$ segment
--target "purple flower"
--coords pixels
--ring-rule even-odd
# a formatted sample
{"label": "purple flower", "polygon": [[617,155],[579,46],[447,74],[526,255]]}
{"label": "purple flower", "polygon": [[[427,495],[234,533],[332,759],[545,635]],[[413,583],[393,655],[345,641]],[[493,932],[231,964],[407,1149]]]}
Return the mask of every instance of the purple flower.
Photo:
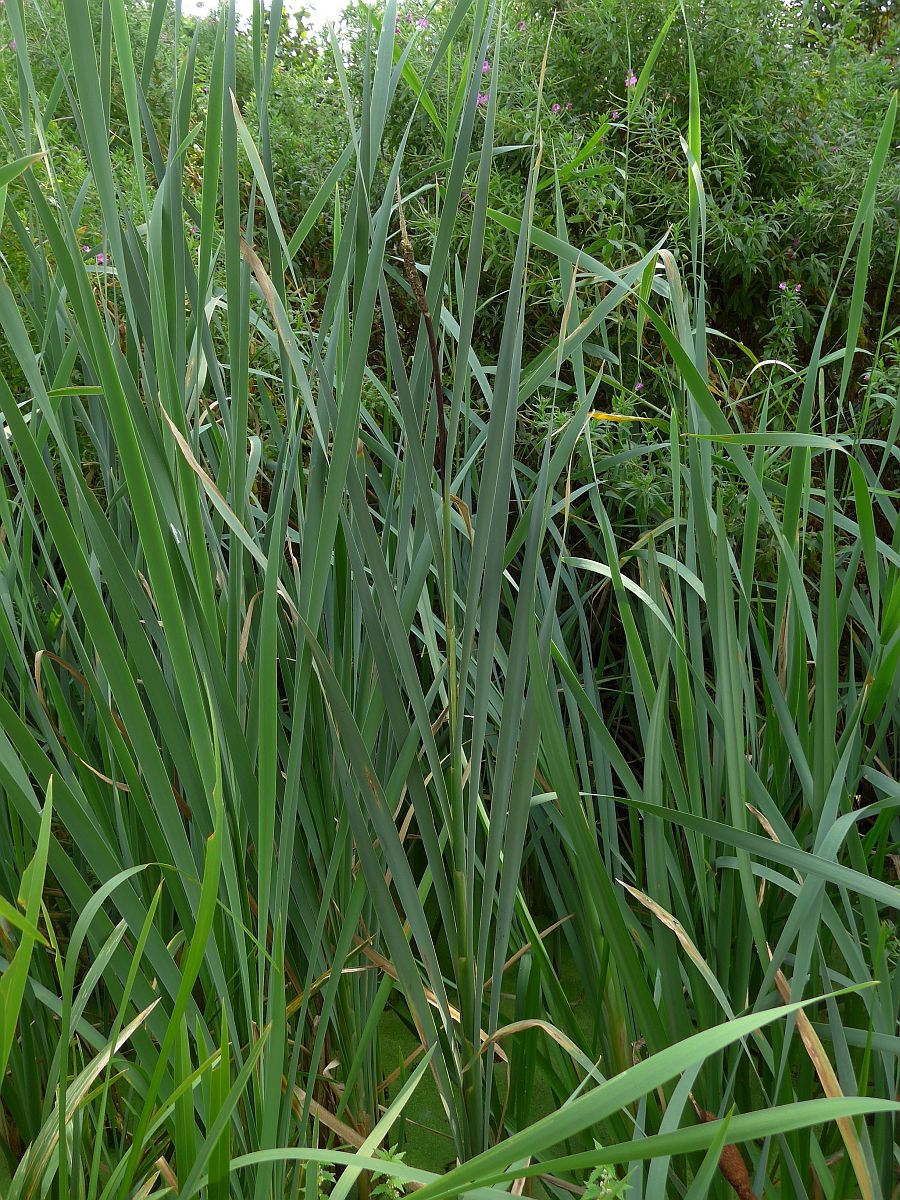
{"label": "purple flower", "polygon": [[519,32],[524,32],[526,28],[526,20],[520,20],[517,27]]}
{"label": "purple flower", "polygon": [[86,254],[90,254],[91,247],[85,244],[81,246],[82,253]]}
{"label": "purple flower", "polygon": [[208,95],[209,93],[209,88],[205,85],[202,89],[202,91],[204,95]]}
{"label": "purple flower", "polygon": [[106,265],[109,260],[106,254],[101,252],[96,255],[96,262],[98,266]]}
{"label": "purple flower", "polygon": [[422,17],[416,20],[416,28],[420,30],[424,30],[428,28],[429,23],[427,18]]}
{"label": "purple flower", "polygon": [[561,109],[561,106],[558,102],[554,102],[551,107],[551,111],[554,113],[558,113]]}
{"label": "purple flower", "polygon": [[407,12],[405,15],[405,19],[407,23],[412,23],[414,19],[411,13]]}
{"label": "purple flower", "polygon": [[800,245],[800,240],[799,236],[795,236],[792,241],[792,246],[796,248]]}
{"label": "purple flower", "polygon": [[489,98],[489,93],[479,93],[476,102],[477,106],[484,106],[488,104]]}
{"label": "purple flower", "polygon": [[785,291],[787,288],[787,284],[785,281],[781,281],[778,286],[780,291]]}
{"label": "purple flower", "polygon": [[567,111],[571,110],[572,108],[572,102],[570,99],[568,102],[567,100],[565,107]]}
{"label": "purple flower", "polygon": [[199,229],[197,225],[192,222],[189,227],[190,233],[195,236],[199,233]]}
{"label": "purple flower", "polygon": [[620,112],[617,110],[613,110],[610,117],[611,121],[618,121],[620,117]]}
{"label": "purple flower", "polygon": [[838,145],[832,145],[831,149],[831,153],[838,153],[840,148]]}
{"label": "purple flower", "polygon": [[398,21],[395,21],[394,31],[396,35],[400,32],[400,28],[399,23]]}
{"label": "purple flower", "polygon": [[797,255],[795,250],[792,249],[788,251],[788,258],[792,260],[796,259]]}
{"label": "purple flower", "polygon": [[794,288],[794,292],[798,295],[801,291],[802,289],[800,283],[797,283]]}
{"label": "purple flower", "polygon": [[862,382],[868,383],[870,379],[870,374],[871,373],[867,372],[862,375]]}
{"label": "purple flower", "polygon": [[482,65],[482,74],[489,74],[491,70],[491,64],[489,60],[485,59]]}
{"label": "purple flower", "polygon": [[625,84],[626,88],[636,87],[638,81],[636,76],[633,71],[629,71],[625,78]]}
{"label": "purple flower", "polygon": [[640,391],[644,389],[644,385],[639,378],[635,384],[635,391]]}
{"label": "purple flower", "polygon": [[16,42],[14,38],[9,41],[9,49],[15,52],[16,48]]}

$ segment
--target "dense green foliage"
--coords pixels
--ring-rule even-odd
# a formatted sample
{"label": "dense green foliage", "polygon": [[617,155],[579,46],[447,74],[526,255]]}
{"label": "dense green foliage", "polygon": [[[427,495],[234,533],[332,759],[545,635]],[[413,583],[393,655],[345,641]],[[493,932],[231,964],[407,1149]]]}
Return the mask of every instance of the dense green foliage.
{"label": "dense green foliage", "polygon": [[566,8],[556,16],[474,2],[350,15],[328,51],[271,19],[178,21],[165,4],[6,1],[11,46],[2,83],[0,443],[0,1185],[4,1200],[375,1198],[553,1196],[887,1200],[897,1187],[900,797],[900,523],[897,508],[897,159],[891,11],[744,8],[720,0],[684,15],[646,6]]}
{"label": "dense green foliage", "polygon": [[[838,25],[822,32],[804,6],[722,0],[690,8],[688,23],[674,22],[658,54],[649,86],[638,101],[625,81],[643,66],[672,7],[657,0],[637,4],[576,3],[510,11],[504,16],[509,49],[498,71],[485,74],[484,86],[494,82],[501,105],[497,144],[527,148],[498,157],[491,204],[514,212],[527,177],[535,95],[546,46],[544,157],[559,169],[568,224],[582,246],[610,266],[618,266],[671,231],[670,245],[681,254],[689,253],[681,137],[686,129],[689,89],[687,38],[691,39],[704,100],[702,120],[704,171],[709,197],[705,264],[711,325],[756,351],[790,356],[808,344],[836,280],[841,251],[879,128],[882,99],[896,85],[900,27],[890,21],[873,46],[852,9],[842,11]],[[445,114],[446,70],[435,89],[437,123],[422,113],[414,124],[404,160],[427,180],[448,150]],[[900,177],[894,160],[881,181],[877,203],[883,239],[872,255],[872,296],[880,303],[891,271]],[[531,278],[532,336],[537,347],[552,336],[563,300],[549,269]],[[416,36],[411,58],[419,73],[442,31],[442,21],[431,12],[428,32],[416,31],[409,18],[429,10],[407,7],[398,25],[402,41]],[[513,236],[488,238],[488,276],[498,293],[506,285],[514,253]],[[554,228],[553,190],[545,189],[538,197],[536,219],[541,228]],[[801,301],[788,300],[777,292],[781,281],[801,286]],[[842,291],[831,315],[838,325],[846,318]],[[315,136],[299,132],[295,157]],[[356,35],[354,61],[362,60],[362,34]],[[399,118],[390,135],[393,148],[404,125]],[[420,201],[427,212],[435,208],[429,189]],[[720,345],[715,352],[729,359],[739,357]]]}
{"label": "dense green foliage", "polygon": [[[687,37],[691,39],[704,99],[702,119],[704,171],[709,197],[705,264],[711,325],[755,354],[789,358],[808,349],[838,275],[840,256],[878,130],[883,99],[899,82],[900,28],[893,5],[792,5],[724,0],[693,7],[669,29],[639,104],[624,81],[644,63],[665,21],[674,15],[665,0],[644,0],[638,5],[593,0],[556,6],[533,3],[507,9],[494,37],[507,37],[510,52],[482,80],[498,90],[497,145],[511,149],[497,157],[491,185],[491,206],[515,212],[527,179],[535,94],[543,76],[545,164],[559,167],[569,227],[586,250],[614,268],[668,234],[675,252],[688,253],[681,147],[689,103]],[[267,103],[268,131],[280,219],[289,233],[296,229],[345,145],[345,100],[326,34],[314,37],[295,19],[281,23]],[[417,214],[425,230],[433,232],[452,145],[452,100],[459,82],[460,53],[450,53],[432,72],[433,105],[422,105],[410,128],[405,153],[407,172],[420,183]],[[876,322],[891,278],[900,191],[900,169],[895,155],[887,165],[876,200],[881,236],[873,247],[869,298]],[[398,43],[409,43],[410,63],[422,76],[453,8],[410,1],[397,12]],[[303,245],[297,302],[316,312],[330,274],[331,212],[326,212]],[[34,74],[37,93],[46,99],[68,54],[61,0],[33,9],[46,45]],[[554,334],[563,301],[551,270],[535,270],[529,282],[530,339],[537,350]],[[360,103],[369,8],[348,6],[338,33],[352,95]],[[144,92],[160,138],[167,134],[172,40],[163,28]],[[75,118],[51,122],[62,185],[74,198],[86,175]],[[501,295],[508,283],[515,249],[514,235],[493,227],[486,232],[485,293]],[[193,114],[202,123],[214,19],[184,18],[185,35],[198,32]],[[248,26],[235,38],[236,94],[254,130],[253,32]],[[113,76],[111,98],[112,147],[122,181],[128,180],[130,145],[120,91]],[[139,56],[144,52],[151,9],[135,2],[128,7],[131,36]],[[551,231],[555,222],[553,190],[543,187],[536,198],[536,224]],[[0,56],[0,94],[16,103],[15,55]],[[747,355],[724,343],[713,348],[732,374],[746,375]],[[383,152],[395,154],[407,120],[399,111],[386,123]],[[487,346],[496,338],[500,320],[488,306],[480,314],[477,338]],[[850,295],[845,287],[830,308],[833,337],[842,330]],[[98,234],[96,202],[88,195],[82,225],[87,240]],[[464,240],[469,221],[470,191],[464,192],[458,234]],[[90,0],[95,34],[102,41],[102,4]],[[199,180],[199,156],[189,154],[187,183]],[[464,20],[455,41],[459,51],[470,29]]]}

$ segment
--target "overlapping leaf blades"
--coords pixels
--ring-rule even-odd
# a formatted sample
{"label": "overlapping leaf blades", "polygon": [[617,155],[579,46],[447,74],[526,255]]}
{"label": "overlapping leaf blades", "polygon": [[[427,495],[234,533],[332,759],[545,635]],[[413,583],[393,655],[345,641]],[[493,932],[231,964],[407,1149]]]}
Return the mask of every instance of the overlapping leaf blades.
{"label": "overlapping leaf blades", "polygon": [[[618,275],[570,246],[562,195],[537,136],[521,218],[487,208],[497,94],[478,106],[482,59],[503,54],[501,15],[482,0],[453,7],[434,61],[459,54],[459,87],[443,113],[395,43],[393,4],[375,27],[360,111],[348,95],[348,145],[309,216],[334,208],[334,271],[317,328],[297,327],[291,262],[307,232],[280,229],[265,117],[281,8],[254,17],[256,128],[237,102],[235,11],[221,16],[211,66],[199,207],[182,177],[198,45],[156,0],[140,67],[122,0],[112,0],[95,35],[88,0],[65,0],[72,68],[61,89],[82,129],[88,187],[97,192],[109,260],[87,269],[77,221],[40,154],[56,112],[33,89],[23,0],[7,0],[20,63],[21,121],[4,123],[26,191],[15,224],[36,269],[0,289],[0,317],[30,394],[20,398],[0,379],[3,422],[0,743],[4,894],[14,900],[28,860],[17,953],[4,974],[3,1046],[11,1049],[2,1098],[23,1152],[9,1195],[137,1196],[176,1186],[181,1195],[315,1195],[315,1162],[347,1165],[340,1194],[369,1169],[425,1074],[432,1073],[456,1169],[445,1177],[397,1163],[391,1171],[441,1197],[535,1175],[580,1178],[593,1163],[622,1163],[635,1197],[716,1180],[706,1148],[749,1139],[757,1190],[805,1197],[808,1163],[835,1194],[887,1195],[893,1169],[899,975],[884,915],[895,898],[885,863],[897,836],[895,660],[898,550],[876,532],[896,512],[870,462],[813,420],[823,341],[817,342],[794,430],[741,438],[708,389],[698,78],[686,148],[694,275],[684,287],[673,258],[656,248]],[[602,457],[574,496],[568,480],[577,446],[598,453],[590,416],[616,374],[598,371],[593,349],[634,296],[669,359],[670,418],[647,448],[671,470],[671,520],[628,545],[610,515]],[[448,167],[431,196],[438,232],[429,244],[410,222],[442,355],[451,469],[445,489],[432,468],[438,424],[429,340],[397,264],[395,197],[404,157],[381,158],[388,112],[418,103],[447,128]],[[496,362],[482,363],[473,349],[486,221],[504,220],[519,239]],[[557,345],[522,363],[530,253],[555,253],[566,304]],[[788,1011],[771,1011],[786,966],[794,1002],[822,992],[817,1032],[840,1086],[827,1100]],[[517,454],[517,413],[539,387],[553,391],[568,420],[531,467]],[[109,152],[112,59],[138,165],[140,212],[132,211]],[[161,33],[175,40],[166,146],[145,101]],[[853,295],[863,295],[875,184],[893,133],[892,105],[847,253],[860,235]],[[455,224],[473,153],[479,165],[465,263],[455,258]],[[531,228],[531,197],[551,179],[558,199],[556,235]],[[736,479],[749,497],[740,538],[728,528],[719,490]],[[406,1024],[399,1072],[381,1031],[389,1015]],[[831,1121],[867,1114],[848,1158]],[[730,1124],[690,1124],[691,1090]],[[756,571],[763,536],[779,547],[773,582]],[[45,856],[60,902],[36,909]],[[616,671],[620,702],[607,703],[605,679]],[[184,231],[199,219],[196,259]],[[821,554],[803,552],[815,527]],[[57,960],[33,947],[45,935]]]}

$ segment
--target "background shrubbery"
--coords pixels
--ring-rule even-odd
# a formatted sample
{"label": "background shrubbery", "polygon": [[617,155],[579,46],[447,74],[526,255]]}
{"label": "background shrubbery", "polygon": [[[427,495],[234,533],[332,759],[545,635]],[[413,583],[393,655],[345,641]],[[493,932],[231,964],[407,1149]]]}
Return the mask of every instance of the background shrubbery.
{"label": "background shrubbery", "polygon": [[[543,176],[536,200],[535,226],[553,234],[561,206],[571,241],[614,269],[634,260],[665,236],[677,256],[688,254],[683,139],[688,115],[688,36],[694,49],[702,97],[702,139],[707,218],[706,269],[710,367],[725,400],[742,402],[741,416],[751,427],[758,412],[747,377],[760,358],[790,361],[807,352],[838,274],[840,255],[877,134],[882,98],[900,79],[900,24],[893,4],[784,4],[779,0],[722,0],[686,6],[686,21],[672,20],[654,65],[651,83],[638,101],[626,80],[639,74],[671,10],[667,0],[575,0],[558,5],[519,3],[505,8],[502,54],[489,47],[483,87],[497,89],[499,108],[489,205],[500,214],[518,219],[534,131],[534,100],[543,82]],[[345,102],[327,34],[305,29],[302,16],[284,24],[268,95],[268,139],[281,220],[289,234],[297,228],[345,146]],[[429,96],[412,124],[403,162],[413,240],[423,259],[441,214],[464,43],[470,30],[464,21],[452,49],[432,71]],[[871,345],[900,315],[895,301],[885,313],[900,218],[900,156],[894,155],[881,179],[876,202],[880,235],[874,246],[860,344]],[[625,390],[605,391],[605,406],[626,416],[661,398],[655,379],[667,368],[651,345],[638,357],[636,309],[618,312],[616,345],[599,349],[595,364],[619,354]],[[474,345],[491,356],[498,337],[516,243],[515,229],[489,220]],[[331,271],[333,204],[327,205],[305,238],[286,300],[315,325]],[[152,39],[146,94],[162,146],[168,134],[171,31],[153,28],[150,5],[128,5],[129,22],[139,62]],[[530,265],[526,353],[536,355],[557,337],[564,302],[552,257],[543,256]],[[398,42],[410,42],[408,62],[420,80],[445,28],[448,6],[411,0],[398,10]],[[366,47],[378,30],[378,9],[350,5],[336,32],[345,57],[345,80],[355,105],[363,102]],[[64,93],[48,126],[62,190],[74,200],[86,181],[76,122]],[[67,50],[61,0],[34,7],[34,20],[44,26],[46,51],[34,77],[39,93],[49,98]],[[202,124],[215,22],[185,18],[185,34],[196,36],[196,72],[192,101],[197,128]],[[236,97],[256,134],[252,31],[248,26],[236,39]],[[114,80],[111,95],[111,147],[121,185],[130,175],[131,150],[120,89]],[[80,229],[88,256],[103,252],[96,199],[89,181],[82,198]],[[546,434],[547,397],[537,394],[518,432],[523,452]],[[623,492],[645,510],[653,484],[626,464],[620,468]],[[8,49],[0,58],[0,93],[7,108],[17,101],[16,59]],[[828,341],[837,345],[846,324],[849,284],[844,284],[829,311]],[[896,340],[887,339],[873,365],[875,381],[892,380],[899,369]],[[622,451],[643,441],[640,428],[597,431],[606,449]],[[9,225],[0,248],[14,278],[29,270]],[[464,258],[476,170],[460,204],[456,253]],[[186,153],[186,184],[199,196],[203,152],[195,141]],[[397,115],[386,123],[383,152],[395,154],[405,122]],[[872,433],[885,433],[890,417],[884,404],[865,404]],[[91,0],[98,45],[105,36],[101,2]],[[262,371],[273,365],[263,345],[255,365]],[[552,185],[554,168],[560,172],[559,196]]]}
{"label": "background shrubbery", "polygon": [[[536,95],[547,50],[543,83],[545,164],[564,171],[561,196],[571,237],[588,253],[615,267],[642,253],[670,230],[675,251],[686,251],[683,150],[688,104],[687,36],[693,44],[703,100],[702,135],[708,226],[706,265],[711,324],[756,354],[788,358],[806,347],[835,280],[843,243],[877,135],[881,99],[900,79],[900,24],[893,4],[790,4],[775,0],[723,0],[687,5],[687,24],[673,22],[656,61],[651,85],[638,104],[624,81],[642,67],[671,9],[667,0],[574,0],[558,4],[520,4],[505,10],[505,50],[484,74],[484,88],[496,87],[500,102],[490,204],[502,213],[517,214],[528,166]],[[344,147],[344,101],[327,38],[291,21],[282,35],[269,96],[268,130],[281,217],[287,231],[296,228]],[[405,175],[421,184],[414,225],[424,239],[435,227],[444,177],[439,165],[449,158],[448,131],[461,59],[450,53],[430,84],[436,121],[421,108],[407,145]],[[900,162],[895,155],[879,186],[879,240],[873,250],[870,304],[878,321],[891,274],[900,208]],[[411,1],[400,10],[398,36],[413,43],[408,60],[421,76],[444,29],[447,7]],[[314,309],[330,273],[330,208],[304,243],[299,301]],[[532,271],[530,341],[537,350],[556,334],[562,302],[549,267]],[[67,52],[60,0],[43,1],[33,12],[46,29],[46,55],[35,74],[38,91],[48,97]],[[86,172],[65,95],[59,100],[54,161],[69,195],[76,196]],[[346,78],[360,103],[369,9],[361,5],[347,9],[336,34],[346,53]],[[485,254],[486,295],[502,296],[508,282],[516,236],[511,231],[490,225]],[[168,111],[166,30],[148,78],[147,99],[164,139]],[[185,28],[198,36],[194,111],[201,121],[214,20],[185,19]],[[238,99],[253,124],[252,31],[246,28],[237,43]],[[120,94],[112,87],[112,145],[126,176],[130,148]],[[7,107],[17,100],[16,57],[7,49],[0,58],[0,93]],[[500,304],[483,303],[476,335],[485,346],[497,337]],[[151,10],[136,2],[127,8],[135,46],[144,51]],[[556,199],[550,186],[539,191],[536,222],[552,232]],[[82,213],[86,243],[98,236],[96,208],[89,188]],[[844,326],[846,295],[843,291],[831,314],[836,339]],[[384,152],[395,150],[402,124],[398,117],[387,125]],[[747,359],[721,341],[714,352],[742,368]],[[188,151],[189,170],[199,183],[202,163]],[[465,194],[460,215],[460,254],[465,249]],[[92,5],[99,40],[102,5]],[[469,32],[464,24],[456,40],[460,47]],[[1,250],[16,253],[7,235]]]}

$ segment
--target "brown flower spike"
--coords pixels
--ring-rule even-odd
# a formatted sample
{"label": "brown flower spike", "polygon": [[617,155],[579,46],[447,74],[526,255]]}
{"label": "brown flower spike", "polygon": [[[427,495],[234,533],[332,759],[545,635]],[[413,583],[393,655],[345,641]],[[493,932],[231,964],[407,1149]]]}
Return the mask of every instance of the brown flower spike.
{"label": "brown flower spike", "polygon": [[[752,1188],[751,1179],[742,1155],[737,1145],[725,1145],[720,1155],[719,1164],[720,1172],[741,1200],[758,1200]],[[715,1114],[700,1107],[692,1095],[691,1100],[700,1121],[713,1122],[719,1119]]]}

